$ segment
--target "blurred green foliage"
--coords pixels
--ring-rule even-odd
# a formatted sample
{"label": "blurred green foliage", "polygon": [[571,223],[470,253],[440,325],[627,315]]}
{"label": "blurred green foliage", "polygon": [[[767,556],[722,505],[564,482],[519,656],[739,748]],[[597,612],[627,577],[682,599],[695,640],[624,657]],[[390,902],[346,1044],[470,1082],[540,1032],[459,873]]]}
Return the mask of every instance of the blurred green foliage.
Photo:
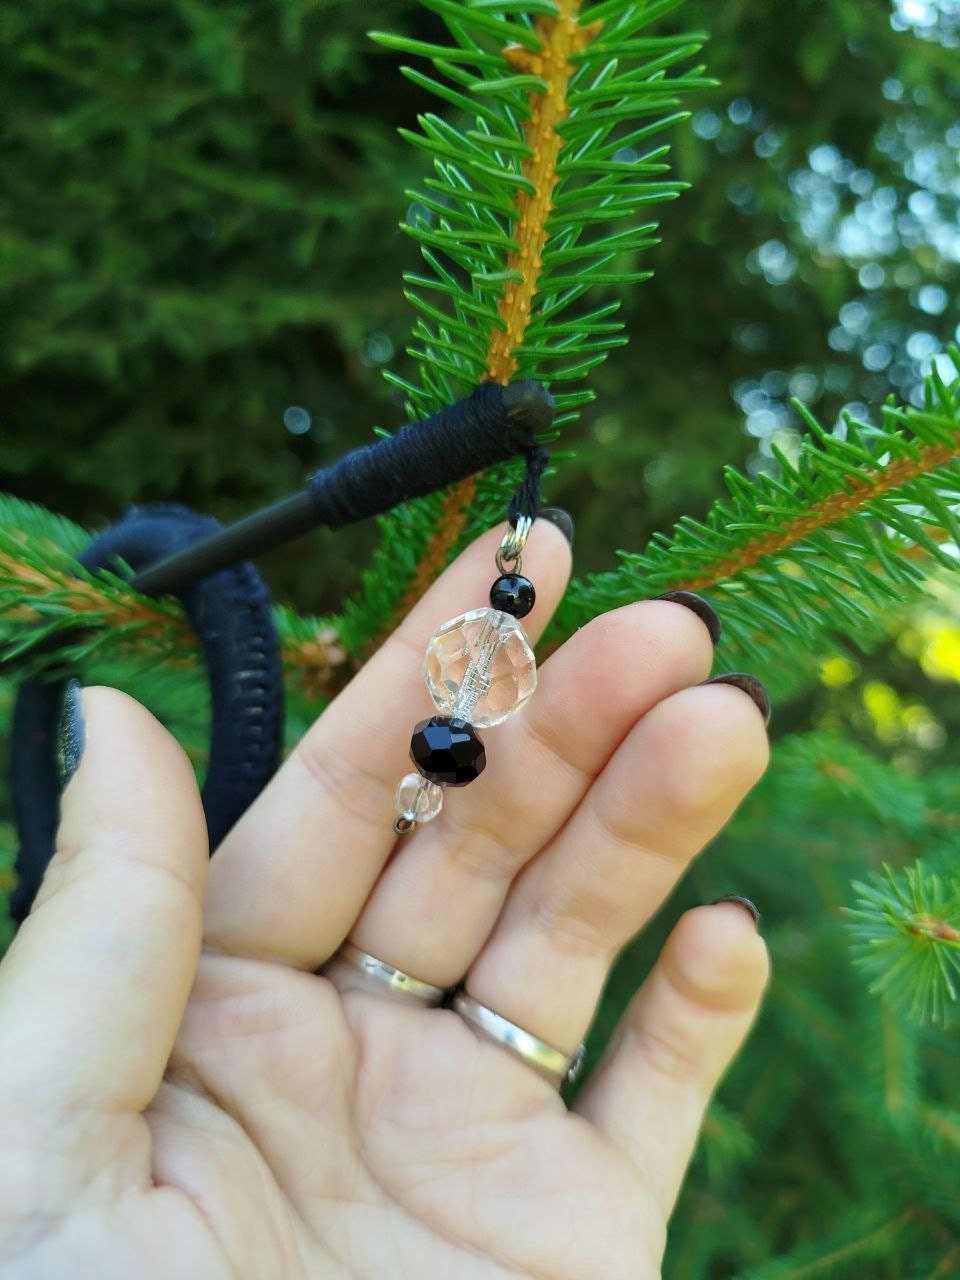
{"label": "blurred green foliage", "polygon": [[[403,418],[402,400],[379,373],[412,374],[403,350],[412,321],[399,276],[420,258],[396,225],[429,164],[395,136],[434,101],[399,75],[396,58],[365,39],[371,27],[442,39],[440,20],[410,0],[146,4],[141,0],[44,0],[0,12],[5,68],[0,119],[0,297],[2,301],[0,487],[92,527],[111,521],[126,502],[172,498],[230,520],[297,487],[305,474]],[[788,399],[798,395],[830,426],[845,405],[871,417],[890,389],[908,403],[960,322],[960,13],[954,0],[832,0],[832,4],[688,0],[676,22],[713,33],[706,58],[721,87],[701,94],[692,121],[671,136],[676,174],[693,187],[663,211],[655,279],[628,293],[622,312],[632,342],[596,373],[597,402],[585,410],[546,496],[575,514],[577,570],[610,568],[615,547],[636,550],[683,514],[700,516],[719,491],[722,464],[772,469],[771,441],[789,455],[804,428]],[[884,862],[955,865],[960,727],[957,596],[947,587],[875,654],[824,668],[823,681],[774,715],[777,748],[769,778],[619,967],[601,1022],[607,1027],[682,906],[733,891],[758,899],[777,974],[759,1028],[716,1105],[676,1218],[666,1273],[673,1280],[802,1280],[831,1274],[892,1280],[943,1280],[960,1272],[960,1121],[956,1113],[957,1041],[913,1026],[868,994],[840,922],[850,883]],[[277,598],[314,614],[337,610],[354,589],[376,539],[374,528],[314,534],[260,562]],[[0,728],[9,724],[10,686],[0,684]],[[13,828],[1,821],[0,846],[9,860]]]}

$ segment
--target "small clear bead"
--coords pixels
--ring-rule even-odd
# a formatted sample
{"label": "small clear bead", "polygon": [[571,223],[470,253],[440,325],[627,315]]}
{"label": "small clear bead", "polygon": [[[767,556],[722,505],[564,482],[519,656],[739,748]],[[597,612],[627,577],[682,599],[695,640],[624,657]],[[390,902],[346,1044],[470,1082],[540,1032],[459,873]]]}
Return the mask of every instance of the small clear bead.
{"label": "small clear bead", "polygon": [[430,640],[425,658],[424,673],[429,692],[440,712],[460,718],[479,728],[496,725],[518,710],[534,692],[537,681],[536,661],[524,629],[518,619],[502,611],[490,608],[478,608],[441,624]]}
{"label": "small clear bead", "polygon": [[443,801],[443,787],[428,780],[418,773],[410,773],[401,780],[396,793],[396,807],[400,816],[412,821],[423,823],[430,821],[440,812]]}

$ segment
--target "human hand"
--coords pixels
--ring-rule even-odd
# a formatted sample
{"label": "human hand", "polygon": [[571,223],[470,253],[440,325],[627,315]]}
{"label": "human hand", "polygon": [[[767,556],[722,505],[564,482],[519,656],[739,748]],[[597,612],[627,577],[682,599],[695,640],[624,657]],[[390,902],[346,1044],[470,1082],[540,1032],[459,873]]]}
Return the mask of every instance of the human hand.
{"label": "human hand", "polygon": [[[710,1094],[749,1029],[767,976],[766,951],[746,910],[726,902],[684,914],[627,1014],[621,1033],[569,1113],[551,1085],[446,1009],[432,1009],[315,974],[345,940],[439,987],[465,980],[472,996],[569,1054],[585,1034],[613,957],[667,896],[693,856],[719,831],[767,763],[763,718],[741,688],[704,681],[713,659],[709,632],[694,612],[670,601],[639,602],[595,619],[545,662],[531,703],[487,735],[488,769],[471,787],[449,793],[441,816],[398,841],[392,830],[394,786],[405,771],[410,729],[429,709],[420,671],[426,641],[440,622],[483,601],[502,528],[483,536],[447,570],[391,638],[316,722],[208,864],[205,819],[187,756],[148,711],[117,689],[84,689],[85,751],[63,797],[57,851],[39,895],[0,970],[0,1273],[11,1280],[227,1280],[344,1280],[441,1277],[445,1280],[646,1280],[659,1275],[667,1223]],[[569,550],[559,531],[540,520],[523,555],[539,599],[524,625],[535,640],[569,576]]]}

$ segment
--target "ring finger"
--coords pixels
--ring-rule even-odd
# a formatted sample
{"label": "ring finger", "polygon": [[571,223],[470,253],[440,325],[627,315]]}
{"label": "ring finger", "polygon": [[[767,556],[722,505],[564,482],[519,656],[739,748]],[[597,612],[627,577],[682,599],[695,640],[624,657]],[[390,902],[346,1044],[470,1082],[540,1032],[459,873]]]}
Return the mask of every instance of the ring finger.
{"label": "ring finger", "polygon": [[767,737],[757,707],[741,688],[722,683],[710,683],[678,692],[655,707],[634,729],[559,835],[517,878],[496,928],[467,975],[465,986],[472,998],[567,1054],[572,1054],[587,1031],[615,955],[660,906],[697,852],[719,832],[768,764]]}

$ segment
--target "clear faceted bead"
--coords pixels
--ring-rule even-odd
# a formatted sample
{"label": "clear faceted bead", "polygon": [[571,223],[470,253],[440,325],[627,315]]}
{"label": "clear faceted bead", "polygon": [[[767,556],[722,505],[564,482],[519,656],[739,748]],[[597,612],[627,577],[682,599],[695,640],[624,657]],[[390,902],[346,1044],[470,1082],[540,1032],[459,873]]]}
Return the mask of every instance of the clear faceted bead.
{"label": "clear faceted bead", "polygon": [[396,793],[396,808],[401,817],[420,823],[428,822],[439,814],[443,801],[443,787],[428,780],[418,773],[410,773],[401,780]]}
{"label": "clear faceted bead", "polygon": [[442,624],[430,639],[425,658],[424,673],[427,686],[439,710],[467,721],[480,729],[499,723],[518,710],[535,690],[537,679],[535,658],[524,629],[517,618],[494,608],[477,608]]}

